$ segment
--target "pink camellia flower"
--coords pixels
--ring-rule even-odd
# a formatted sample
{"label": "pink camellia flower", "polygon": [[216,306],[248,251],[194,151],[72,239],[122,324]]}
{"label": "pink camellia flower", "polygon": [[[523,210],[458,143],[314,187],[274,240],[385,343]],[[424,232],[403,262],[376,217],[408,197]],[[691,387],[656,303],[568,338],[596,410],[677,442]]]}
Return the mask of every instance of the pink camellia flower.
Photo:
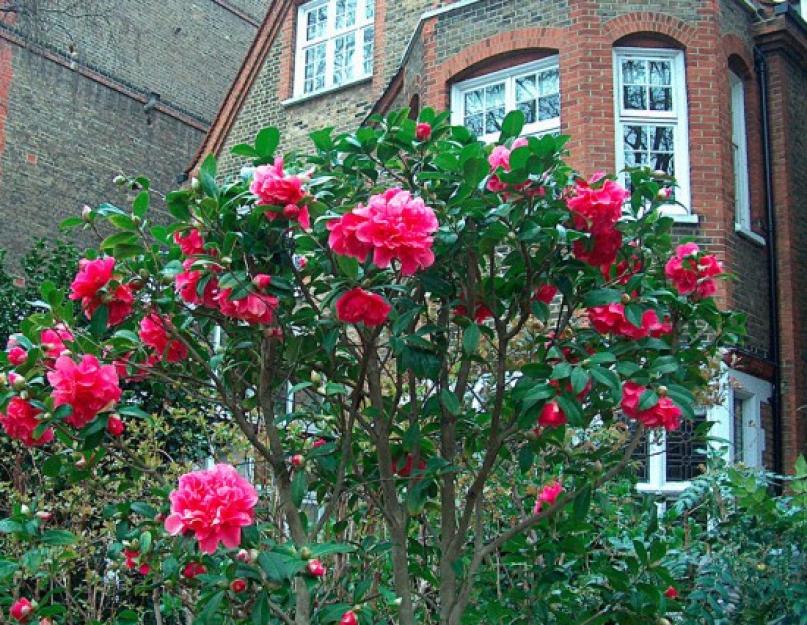
{"label": "pink camellia flower", "polygon": [[362,323],[368,327],[377,327],[385,322],[392,307],[382,296],[364,290],[356,287],[340,296],[336,303],[337,318],[342,322],[355,324]]}
{"label": "pink camellia flower", "polygon": [[312,444],[312,448],[316,449],[317,448],[321,447],[327,444],[326,440],[322,438],[317,438]]}
{"label": "pink camellia flower", "polygon": [[712,255],[702,255],[698,246],[694,243],[681,244],[676,248],[675,253],[665,264],[665,275],[670,280],[681,295],[688,295],[693,294],[698,298],[710,297],[716,293],[716,285],[713,278],[723,272],[720,262]]}
{"label": "pink camellia flower", "polygon": [[546,403],[543,407],[539,416],[538,421],[539,425],[548,428],[555,428],[563,426],[567,423],[567,418],[555,399]]}
{"label": "pink camellia flower", "polygon": [[591,233],[587,240],[581,239],[573,241],[573,253],[576,258],[593,266],[600,267],[610,265],[614,262],[622,245],[622,234],[613,227],[595,233]]}
{"label": "pink camellia flower", "polygon": [[48,372],[47,377],[53,388],[52,395],[55,406],[68,405],[72,406],[72,412],[64,421],[77,429],[82,428],[94,419],[100,412],[111,409],[121,396],[121,392],[116,367],[112,365],[101,365],[94,355],[84,355],[78,365],[70,356],[64,355],[55,360],[53,371]]}
{"label": "pink camellia flower", "polygon": [[174,334],[174,326],[168,317],[155,312],[151,312],[141,320],[139,335],[142,342],[153,349],[157,355],[169,363],[179,362],[187,358],[188,352],[187,347],[179,339],[169,338],[169,333]]}
{"label": "pink camellia flower", "polygon": [[40,422],[36,417],[42,413],[26,400],[15,396],[9,402],[5,414],[0,411],[0,425],[11,438],[21,441],[27,447],[43,446],[53,440],[54,434],[52,428],[46,428],[38,438],[34,438],[34,433]]}
{"label": "pink camellia flower", "polygon": [[71,291],[69,297],[72,300],[81,300],[85,298],[94,298],[99,290],[106,286],[108,282],[112,279],[116,261],[114,257],[105,257],[93,260],[83,259],[79,260],[79,270],[71,285]]}
{"label": "pink camellia flower", "polygon": [[209,308],[217,308],[216,297],[218,293],[218,281],[215,277],[211,277],[205,284],[202,294],[198,294],[198,285],[205,274],[200,270],[193,270],[194,259],[186,259],[183,263],[183,267],[184,271],[179,273],[175,277],[175,288],[182,300],[189,304],[198,305],[202,305]]}
{"label": "pink camellia flower", "polygon": [[201,551],[210,554],[215,552],[219,542],[229,549],[238,547],[241,540],[241,528],[254,523],[254,508],[258,500],[258,495],[254,487],[230,465],[218,464],[212,468],[188,473],[180,477],[178,488],[170,494],[171,514],[165,519],[165,528],[171,536],[183,532],[195,534]]}
{"label": "pink camellia flower", "polygon": [[[635,254],[628,259],[615,264],[606,264],[601,267],[601,272],[606,280],[616,279],[617,283],[623,285],[627,284],[633,275],[642,270],[643,265],[641,259]],[[612,276],[612,269],[615,274],[615,276]]]}
{"label": "pink camellia flower", "polygon": [[589,319],[593,327],[602,334],[613,334],[637,340],[649,336],[656,338],[672,332],[672,325],[668,317],[660,321],[657,313],[651,309],[645,310],[642,315],[642,325],[638,327],[634,325],[626,318],[624,306],[620,303],[612,303],[607,305],[590,308],[588,312]]}
{"label": "pink camellia flower", "polygon": [[667,431],[677,430],[680,426],[681,409],[667,396],[660,397],[657,404],[651,408],[644,410],[639,409],[640,400],[647,388],[629,380],[623,384],[623,397],[621,403],[621,407],[624,413],[629,417],[639,421],[649,428],[663,427]]}
{"label": "pink camellia flower", "polygon": [[23,597],[14,602],[10,608],[9,615],[14,619],[20,623],[26,623],[34,611],[35,610],[34,606],[29,599]]}
{"label": "pink camellia flower", "polygon": [[310,559],[307,564],[307,569],[309,574],[315,577],[321,577],[325,576],[327,572],[326,568],[320,560],[316,559]]}
{"label": "pink camellia flower", "polygon": [[342,614],[338,625],[358,625],[358,620],[357,616],[355,612],[350,610]]}
{"label": "pink camellia flower", "polygon": [[564,489],[559,481],[556,481],[544,486],[538,496],[532,513],[536,515],[542,511],[544,504],[551,506],[554,504]]}
{"label": "pink camellia flower", "polygon": [[125,424],[122,419],[116,415],[111,415],[107,422],[106,429],[109,434],[114,437],[120,437],[124,433],[126,428]]}
{"label": "pink camellia flower", "polygon": [[290,221],[297,221],[304,230],[309,230],[311,226],[309,209],[306,205],[300,206],[290,203],[285,206],[280,213],[274,210],[268,210],[264,212],[265,217],[270,221],[278,219],[281,215]]}
{"label": "pink camellia flower", "polygon": [[602,186],[596,189],[589,185],[594,183],[578,182],[575,187],[574,194],[566,200],[568,209],[572,212],[572,216],[574,227],[579,230],[596,233],[612,227],[621,219],[623,205],[630,195],[628,191],[620,184],[612,180],[606,180]]}
{"label": "pink camellia flower", "polygon": [[671,585],[663,593],[667,598],[675,600],[679,597],[679,593],[675,587]]}
{"label": "pink camellia flower", "polygon": [[140,552],[136,550],[125,549],[123,550],[124,560],[124,565],[127,569],[132,570],[138,567],[138,560],[140,556]]}
{"label": "pink camellia flower", "polygon": [[221,313],[226,316],[244,321],[250,324],[260,324],[267,325],[272,322],[274,313],[279,304],[278,298],[265,294],[252,292],[237,300],[229,299],[233,289],[220,289],[216,297],[216,302]]}
{"label": "pink camellia flower", "polygon": [[107,327],[113,327],[120,324],[132,313],[134,298],[131,287],[126,284],[121,284],[116,287],[109,293],[103,296],[97,295],[92,298],[83,298],[81,305],[86,317],[90,320],[95,312],[102,304],[107,306],[108,314]]}
{"label": "pink camellia flower", "polygon": [[549,305],[554,298],[558,291],[556,286],[547,283],[539,286],[535,291],[533,295],[533,299]]}
{"label": "pink camellia flower", "polygon": [[18,366],[26,362],[28,354],[26,350],[19,346],[14,346],[7,350],[7,355],[9,363],[15,366]]}
{"label": "pink camellia flower", "polygon": [[[488,306],[482,303],[478,303],[475,308],[473,317],[475,322],[479,324],[494,317],[494,314]],[[469,317],[466,306],[461,304],[453,308],[453,315],[460,317]]]}
{"label": "pink camellia flower", "polygon": [[360,204],[350,213],[328,223],[330,248],[338,254],[352,256],[363,262],[369,253],[373,251],[373,262],[380,268],[387,268],[394,258],[401,263],[401,270],[404,275],[412,275],[419,270],[428,268],[434,261],[434,254],[432,250],[433,234],[439,227],[434,211],[423,203],[423,199],[413,197],[409,192],[398,188],[391,188],[381,194],[371,196],[366,206]]}
{"label": "pink camellia flower", "polygon": [[191,256],[203,253],[205,242],[200,233],[197,229],[193,228],[186,232],[175,232],[173,236],[174,242],[178,245],[185,256]]}
{"label": "pink camellia flower", "polygon": [[182,575],[187,579],[192,579],[199,575],[204,574],[208,571],[203,564],[196,562],[191,562],[186,565],[183,570]]}
{"label": "pink camellia flower", "polygon": [[[394,460],[391,466],[393,473],[394,473],[401,477],[410,477],[414,468],[414,454],[408,453]],[[425,471],[427,465],[426,460],[420,457],[417,468],[419,472]]]}
{"label": "pink camellia flower", "polygon": [[150,573],[151,569],[150,565],[147,563],[142,563],[138,568],[138,572],[142,575],[147,575]]}
{"label": "pink camellia flower", "polygon": [[432,129],[431,125],[426,122],[421,122],[416,125],[416,137],[418,141],[427,141],[431,137]]}
{"label": "pink camellia flower", "polygon": [[271,205],[284,206],[290,204],[298,204],[305,196],[305,192],[302,187],[302,179],[298,176],[286,174],[284,170],[284,161],[282,157],[276,157],[273,164],[260,166],[256,168],[249,191],[258,197],[257,205]]}
{"label": "pink camellia flower", "polygon": [[74,341],[74,337],[70,330],[62,324],[58,324],[53,328],[45,329],[40,334],[40,341],[43,352],[48,359],[55,359],[62,355],[67,349],[65,343]]}

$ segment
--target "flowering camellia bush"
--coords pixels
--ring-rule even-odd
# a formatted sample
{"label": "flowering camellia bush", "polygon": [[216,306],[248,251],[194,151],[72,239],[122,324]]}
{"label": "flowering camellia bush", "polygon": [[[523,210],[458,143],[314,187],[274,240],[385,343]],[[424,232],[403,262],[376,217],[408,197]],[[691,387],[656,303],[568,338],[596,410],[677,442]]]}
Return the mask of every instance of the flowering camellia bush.
{"label": "flowering camellia bush", "polygon": [[[522,114],[508,114],[497,146],[483,144],[428,108],[412,121],[405,110],[374,119],[354,133],[314,132],[312,154],[292,160],[275,155],[280,135],[270,127],[232,151],[252,161],[237,181],[220,183],[214,157],[207,157],[192,185],[164,196],[170,219],[151,203],[159,196],[142,177],[121,182],[138,191],[130,210],[104,204],[64,224],[109,233],[80,263],[68,293],[43,283],[41,311],[24,321],[8,345],[1,423],[7,436],[70,461],[51,464],[53,479],[94,477],[109,454],[137,455],[136,441],[122,441],[132,421],[147,417],[131,387],[144,379],[173,385],[238,426],[250,444],[251,471],[243,475],[224,463],[181,476],[151,515],[128,516],[116,528],[118,570],[136,576],[157,622],[232,623],[441,623],[477,622],[471,609],[491,560],[532,548],[525,541],[556,541],[566,549],[563,532],[586,518],[597,490],[624,471],[645,430],[673,430],[693,416],[694,394],[708,383],[710,364],[743,332],[740,316],[719,310],[713,299],[722,270],[714,257],[694,244],[672,245],[670,220],[657,209],[668,200],[671,180],[644,170],[630,173],[631,192],[602,173],[582,178],[563,161],[563,136],[521,137]],[[49,618],[81,622],[64,607],[71,590],[24,566],[2,600],[17,623]],[[674,607],[663,573],[620,609],[620,623],[646,623]],[[41,542],[43,527],[18,505],[1,529],[16,541]],[[507,519],[490,488],[516,471]],[[569,614],[567,622],[602,622],[596,614]],[[132,619],[130,610],[97,619]],[[269,475],[259,490],[251,482]]]}

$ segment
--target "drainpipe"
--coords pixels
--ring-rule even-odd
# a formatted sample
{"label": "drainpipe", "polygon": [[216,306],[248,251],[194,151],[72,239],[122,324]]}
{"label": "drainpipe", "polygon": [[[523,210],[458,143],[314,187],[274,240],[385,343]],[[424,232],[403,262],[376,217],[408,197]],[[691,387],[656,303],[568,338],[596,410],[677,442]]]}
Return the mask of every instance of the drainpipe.
{"label": "drainpipe", "polygon": [[771,142],[769,112],[768,73],[767,61],[761,48],[755,47],[754,52],[755,63],[759,84],[762,125],[765,207],[768,229],[767,252],[769,299],[770,359],[774,365],[771,404],[773,416],[773,436],[774,446],[773,453],[774,471],[779,474],[783,474],[781,374],[780,323],[778,289],[777,244],[775,211],[774,204]]}

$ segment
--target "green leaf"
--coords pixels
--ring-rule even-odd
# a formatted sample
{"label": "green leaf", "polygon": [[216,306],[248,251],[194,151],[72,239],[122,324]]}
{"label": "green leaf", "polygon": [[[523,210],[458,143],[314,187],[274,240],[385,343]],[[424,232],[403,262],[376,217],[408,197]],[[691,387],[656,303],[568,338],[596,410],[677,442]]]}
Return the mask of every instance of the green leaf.
{"label": "green leaf", "polygon": [[47,458],[42,466],[42,471],[45,476],[50,477],[56,477],[60,475],[62,462],[59,456],[54,455]]}
{"label": "green leaf", "polygon": [[102,338],[106,332],[108,319],[108,308],[105,304],[101,304],[94,312],[90,324],[90,331],[95,338]]}
{"label": "green leaf", "polygon": [[598,289],[587,293],[583,300],[583,306],[588,308],[605,305],[619,301],[623,294],[623,292],[615,289]]}
{"label": "green leaf", "polygon": [[461,404],[454,393],[447,389],[442,389],[440,394],[441,402],[449,413],[456,416],[461,412]]}
{"label": "green leaf", "polygon": [[194,621],[194,625],[205,625],[209,623],[218,610],[225,596],[225,590],[220,590],[207,599],[198,615]]}
{"label": "green leaf", "polygon": [[270,580],[277,582],[283,582],[289,579],[305,566],[306,562],[300,558],[275,552],[262,552],[258,557],[258,564]]}
{"label": "green leaf", "polygon": [[5,533],[17,533],[23,531],[23,526],[17,522],[7,518],[7,519],[0,520],[0,534]]}
{"label": "green leaf", "polygon": [[340,270],[345,276],[354,281],[358,279],[359,273],[359,263],[355,258],[341,255],[336,255],[336,261]]}
{"label": "green leaf", "polygon": [[8,560],[0,560],[0,580],[1,580],[13,574],[19,567],[18,563]]}
{"label": "green leaf", "polygon": [[252,158],[259,156],[258,152],[249,144],[237,144],[231,148],[231,154],[238,156],[242,156]]}
{"label": "green leaf", "polygon": [[212,198],[217,198],[219,191],[215,181],[216,177],[217,163],[215,156],[211,154],[204,159],[199,171],[199,178],[203,192],[208,196]]}
{"label": "green leaf", "polygon": [[149,192],[144,190],[138,194],[133,203],[132,214],[142,219],[148,211],[150,199]]}
{"label": "green leaf", "polygon": [[76,543],[78,539],[71,531],[55,529],[46,531],[42,536],[42,542],[48,545],[56,546],[59,545],[71,545]]}
{"label": "green leaf", "polygon": [[621,386],[619,378],[616,373],[609,369],[603,367],[595,366],[590,369],[592,377],[598,382],[608,387],[613,391],[619,390]]}
{"label": "green leaf", "polygon": [[255,625],[265,625],[270,622],[271,615],[268,602],[268,597],[266,591],[261,591],[254,604],[251,614],[251,622]]}
{"label": "green leaf", "polygon": [[313,556],[318,558],[338,553],[350,553],[356,550],[355,546],[345,543],[325,543],[309,547]]}
{"label": "green leaf", "polygon": [[189,199],[188,192],[183,190],[169,192],[166,196],[165,202],[170,213],[177,219],[181,221],[186,221],[190,219],[191,215],[190,211],[188,207]]}
{"label": "green leaf", "polygon": [[157,514],[157,509],[153,506],[145,502],[137,501],[132,503],[130,507],[131,511],[144,517],[148,519],[153,519]]}
{"label": "green leaf", "polygon": [[269,127],[259,131],[256,137],[255,144],[255,150],[262,160],[270,158],[273,154],[279,143],[280,138],[280,134],[277,128]]}
{"label": "green leaf", "polygon": [[587,516],[591,501],[591,489],[589,485],[587,485],[582,488],[574,499],[573,511],[574,518],[578,521],[583,521]]}
{"label": "green leaf", "polygon": [[576,367],[572,369],[571,379],[572,389],[575,394],[581,393],[587,385],[590,379],[589,374],[586,370],[580,367]]}
{"label": "green leaf", "polygon": [[640,399],[638,409],[641,411],[649,410],[658,404],[659,398],[655,392],[651,390],[645,390],[642,395]]}
{"label": "green leaf", "polygon": [[524,125],[525,118],[523,113],[519,110],[513,110],[506,115],[502,123],[502,128],[499,139],[500,143],[504,143],[507,139],[517,137],[520,135]]}
{"label": "green leaf", "polygon": [[481,337],[481,333],[477,324],[470,324],[465,329],[463,335],[463,351],[468,354],[472,354],[476,353]]}
{"label": "green leaf", "polygon": [[305,471],[298,469],[295,473],[292,483],[292,498],[295,506],[299,508],[304,498],[308,491],[307,475]]}

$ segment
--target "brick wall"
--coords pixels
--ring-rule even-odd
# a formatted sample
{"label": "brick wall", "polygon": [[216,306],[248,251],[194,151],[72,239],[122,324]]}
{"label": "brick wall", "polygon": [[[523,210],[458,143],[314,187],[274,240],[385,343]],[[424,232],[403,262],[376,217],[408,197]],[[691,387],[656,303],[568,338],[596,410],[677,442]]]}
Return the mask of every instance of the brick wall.
{"label": "brick wall", "polygon": [[165,190],[174,185],[176,177],[202,137],[201,131],[165,114],[157,113],[151,126],[146,124],[141,103],[108,87],[82,77],[38,55],[0,40],[0,58],[10,55],[13,77],[8,92],[4,129],[5,147],[0,156],[0,209],[4,226],[0,231],[0,248],[10,250],[13,255],[23,252],[34,238],[56,236],[59,220],[79,212],[82,205],[108,200],[114,203],[120,196],[111,183],[113,177],[121,172],[146,174],[153,178],[156,187]]}
{"label": "brick wall", "polygon": [[[239,67],[271,0],[146,0],[138,2],[86,1],[69,16],[61,12],[7,15],[0,22],[0,212],[5,226],[0,231],[0,248],[9,250],[12,260],[37,237],[56,236],[59,220],[80,210],[82,205],[119,198],[110,181],[118,173],[150,175],[161,190],[171,189],[193,155]],[[150,125],[143,107],[151,90],[161,94],[161,105],[152,113]],[[70,55],[71,37],[76,55]],[[63,3],[49,5],[58,9]]]}

